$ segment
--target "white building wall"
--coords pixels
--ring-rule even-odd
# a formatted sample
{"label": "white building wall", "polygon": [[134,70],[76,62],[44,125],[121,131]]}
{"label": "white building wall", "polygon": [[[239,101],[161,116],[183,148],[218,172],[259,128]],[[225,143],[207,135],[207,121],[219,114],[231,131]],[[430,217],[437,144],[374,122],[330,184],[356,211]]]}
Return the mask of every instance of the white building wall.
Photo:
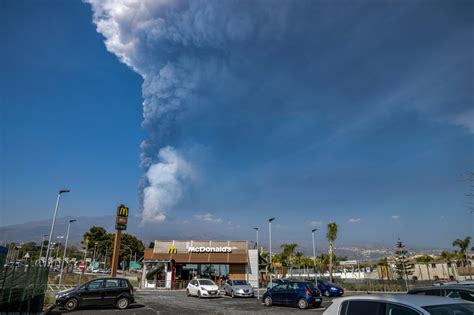
{"label": "white building wall", "polygon": [[248,252],[248,261],[246,273],[247,280],[252,286],[253,287],[257,287],[258,285],[258,256],[257,249],[249,249]]}

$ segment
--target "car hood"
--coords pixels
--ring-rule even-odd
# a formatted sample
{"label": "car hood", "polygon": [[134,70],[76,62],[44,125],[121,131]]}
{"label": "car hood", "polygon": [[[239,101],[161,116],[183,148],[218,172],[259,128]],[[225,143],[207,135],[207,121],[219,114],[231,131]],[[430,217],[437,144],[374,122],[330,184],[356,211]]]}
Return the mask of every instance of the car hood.
{"label": "car hood", "polygon": [[233,286],[231,287],[235,290],[241,290],[239,289],[246,290],[252,290],[252,287],[249,285],[235,285],[237,286]]}
{"label": "car hood", "polygon": [[59,291],[56,293],[59,295],[63,295],[67,294],[76,290],[76,288],[72,288],[70,289]]}
{"label": "car hood", "polygon": [[207,290],[218,290],[218,286],[216,285],[201,285],[201,288],[203,288]]}

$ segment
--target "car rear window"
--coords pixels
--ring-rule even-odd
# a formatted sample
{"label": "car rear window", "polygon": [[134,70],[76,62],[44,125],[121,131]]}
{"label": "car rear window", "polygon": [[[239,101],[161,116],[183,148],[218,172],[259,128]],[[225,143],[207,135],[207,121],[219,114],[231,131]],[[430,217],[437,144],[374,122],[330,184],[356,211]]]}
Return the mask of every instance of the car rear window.
{"label": "car rear window", "polygon": [[372,314],[376,315],[379,314],[383,314],[385,311],[385,303],[372,301],[349,301],[349,302],[346,307],[346,310],[345,315],[365,315]]}
{"label": "car rear window", "polygon": [[444,315],[470,315],[474,314],[474,304],[464,303],[460,304],[449,304],[441,305],[427,306],[421,307],[424,309],[430,313],[430,314],[435,315],[441,314]]}

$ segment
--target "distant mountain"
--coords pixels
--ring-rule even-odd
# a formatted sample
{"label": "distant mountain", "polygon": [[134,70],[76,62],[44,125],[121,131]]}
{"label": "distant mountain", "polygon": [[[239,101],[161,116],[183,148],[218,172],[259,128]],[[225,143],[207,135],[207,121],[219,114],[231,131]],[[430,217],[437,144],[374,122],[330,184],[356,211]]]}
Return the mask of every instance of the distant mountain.
{"label": "distant mountain", "polygon": [[[227,232],[222,227],[216,226],[215,227],[208,223],[197,224],[184,223],[177,221],[147,224],[142,226],[138,217],[129,217],[127,229],[125,233],[133,234],[143,241],[147,247],[149,242],[158,239],[194,239],[198,240],[203,239],[235,239],[235,235]],[[99,226],[103,227],[110,233],[114,233],[115,220],[115,216],[89,217],[75,217],[69,216],[67,217],[57,218],[53,235],[53,240],[56,240],[56,236],[66,235],[68,221],[75,218],[77,221],[72,223],[69,236],[70,244],[79,245],[82,240],[83,234],[89,230],[92,226]],[[40,243],[43,235],[49,234],[51,225],[51,220],[40,220],[19,224],[0,227],[0,243],[11,242],[23,242],[34,241]]]}

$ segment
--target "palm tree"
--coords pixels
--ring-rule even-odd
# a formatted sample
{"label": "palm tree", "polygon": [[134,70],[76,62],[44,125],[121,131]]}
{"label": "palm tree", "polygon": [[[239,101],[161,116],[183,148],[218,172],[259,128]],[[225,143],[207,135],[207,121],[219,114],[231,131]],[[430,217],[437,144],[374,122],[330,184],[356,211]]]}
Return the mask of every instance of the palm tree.
{"label": "palm tree", "polygon": [[467,256],[466,252],[469,247],[471,238],[472,237],[468,236],[463,239],[457,239],[452,243],[453,247],[459,247],[459,252],[461,259],[462,263],[463,261],[463,266],[466,266],[467,262]]}
{"label": "palm tree", "polygon": [[[445,250],[441,252],[440,257],[443,262],[447,264],[447,270],[448,278],[450,278],[449,267],[448,265],[450,264],[454,256],[454,254],[446,250]],[[451,266],[453,277],[455,277],[455,273],[453,268],[452,265]],[[444,271],[444,267],[442,267],[443,269]]]}
{"label": "palm tree", "polygon": [[329,267],[330,281],[333,282],[333,278],[332,271],[333,267],[334,247],[334,242],[337,238],[338,228],[337,224],[334,222],[328,223],[326,237],[329,243]]}

